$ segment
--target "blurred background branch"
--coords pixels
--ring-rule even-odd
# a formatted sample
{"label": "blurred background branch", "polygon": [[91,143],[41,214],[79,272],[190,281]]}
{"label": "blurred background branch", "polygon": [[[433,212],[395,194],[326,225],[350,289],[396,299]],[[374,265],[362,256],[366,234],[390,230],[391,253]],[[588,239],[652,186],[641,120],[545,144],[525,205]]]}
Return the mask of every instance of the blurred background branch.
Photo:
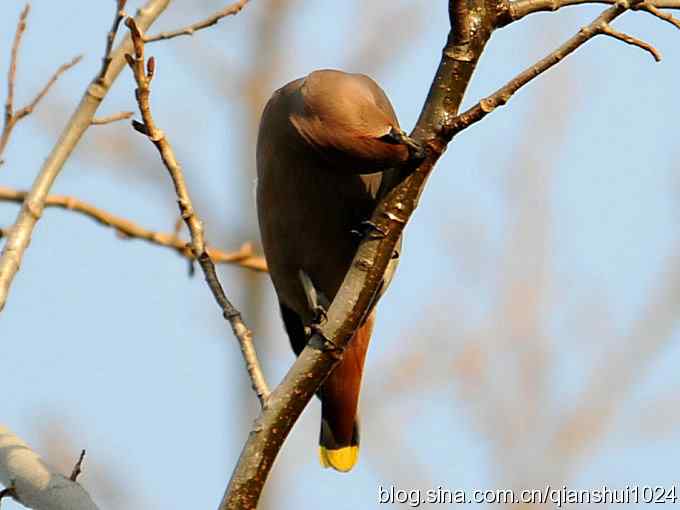
{"label": "blurred background branch", "polygon": [[[179,237],[177,232],[171,233],[166,233],[149,230],[130,221],[102,210],[93,205],[73,197],[58,195],[49,195],[45,201],[45,207],[56,207],[80,213],[105,226],[112,227],[122,239],[141,239],[157,245],[174,249],[177,253],[191,261],[196,260],[187,242]],[[208,246],[207,251],[214,262],[218,264],[235,264],[245,268],[263,272],[267,271],[266,261],[260,256],[256,256],[252,243],[244,243],[238,251],[228,252]],[[20,203],[24,201],[28,193],[27,191],[14,190],[0,185],[0,201],[10,201]]]}

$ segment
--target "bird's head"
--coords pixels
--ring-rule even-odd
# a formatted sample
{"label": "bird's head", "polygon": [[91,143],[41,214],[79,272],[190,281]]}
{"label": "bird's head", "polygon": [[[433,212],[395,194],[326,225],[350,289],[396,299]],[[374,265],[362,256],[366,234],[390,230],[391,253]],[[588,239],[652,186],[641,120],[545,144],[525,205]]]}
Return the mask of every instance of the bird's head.
{"label": "bird's head", "polygon": [[419,157],[422,149],[402,131],[391,104],[382,89],[368,76],[332,70],[314,71],[301,81],[295,91],[297,107],[291,110],[290,122],[307,144],[339,171],[350,171],[354,173],[370,173],[400,164],[414,157]]}

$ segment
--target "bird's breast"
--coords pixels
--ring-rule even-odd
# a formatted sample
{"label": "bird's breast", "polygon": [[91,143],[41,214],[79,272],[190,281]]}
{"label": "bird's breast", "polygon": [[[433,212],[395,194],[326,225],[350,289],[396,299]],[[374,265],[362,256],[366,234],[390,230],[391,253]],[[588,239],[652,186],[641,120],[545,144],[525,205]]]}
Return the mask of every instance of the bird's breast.
{"label": "bird's breast", "polygon": [[283,158],[274,158],[259,166],[257,190],[258,213],[264,251],[279,299],[293,309],[307,322],[311,317],[298,275],[301,269],[309,276],[317,289],[330,301],[334,298],[351,263],[360,239],[357,231],[361,226],[361,222],[369,218],[375,205],[374,191],[379,183],[380,176],[362,176],[332,172],[312,162],[302,161],[287,161]]}

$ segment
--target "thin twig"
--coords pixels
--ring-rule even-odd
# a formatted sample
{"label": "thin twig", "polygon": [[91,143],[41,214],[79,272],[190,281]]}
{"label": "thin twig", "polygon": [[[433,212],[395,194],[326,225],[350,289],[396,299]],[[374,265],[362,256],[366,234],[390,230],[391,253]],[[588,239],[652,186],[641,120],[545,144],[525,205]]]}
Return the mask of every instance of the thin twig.
{"label": "thin twig", "polygon": [[252,333],[243,321],[240,313],[228,299],[218,279],[213,262],[206,248],[203,225],[195,211],[187,188],[182,169],[168,140],[162,130],[158,128],[152,115],[150,104],[150,85],[155,73],[155,60],[152,56],[147,62],[144,56],[144,37],[140,29],[133,19],[127,18],[126,25],[130,31],[134,46],[134,55],[127,54],[126,59],[133,72],[137,87],[135,94],[143,121],[142,123],[133,120],[133,126],[136,130],[149,138],[159,152],[162,160],[173,182],[181,215],[190,232],[191,240],[190,246],[194,256],[203,270],[208,285],[222,311],[224,318],[230,322],[233,331],[239,342],[253,388],[263,408],[270,393],[254,349]]}
{"label": "thin twig", "polygon": [[10,64],[8,73],[7,96],[5,107],[5,127],[10,121],[14,111],[13,106],[16,78],[18,53],[23,33],[25,32],[27,25],[27,18],[30,11],[30,4],[27,4],[22,11],[20,15],[12,46],[11,53]]}
{"label": "thin twig", "polygon": [[[118,75],[125,63],[124,55],[130,51],[132,47],[129,36],[111,56],[111,63],[105,76],[100,77],[98,73],[94,80],[88,85],[80,102],[43,165],[39,174],[36,178],[11,229],[0,256],[0,312],[5,307],[12,281],[19,269],[24,254],[30,242],[33,230],[39,219],[44,207],[44,203],[55,180],[61,171],[66,161],[88,128],[99,106],[109,90],[112,83]],[[139,10],[135,19],[139,26],[146,28],[166,9],[170,0],[150,0]]]}
{"label": "thin twig", "polygon": [[652,45],[644,41],[622,32],[615,30],[608,23],[604,23],[600,26],[599,33],[612,37],[625,43],[631,45],[636,46],[650,53],[655,60],[655,61],[660,62],[662,58],[660,52]]}
{"label": "thin twig", "polygon": [[668,22],[680,30],[680,20],[679,20],[671,15],[662,11],[653,4],[647,1],[645,1],[638,4],[632,9],[638,10],[642,10],[647,12],[657,17],[662,20]]}
{"label": "thin twig", "polygon": [[83,57],[82,55],[78,55],[71,60],[71,61],[61,65],[50,78],[43,88],[30,103],[17,111],[15,115],[17,120],[20,120],[33,112],[38,103],[45,97],[49,90],[60,77],[64,73],[73,67],[81,61]]}
{"label": "thin twig", "polygon": [[[519,20],[528,15],[540,12],[553,12],[566,7],[590,4],[595,5],[599,4],[614,5],[621,3],[623,0],[517,0],[511,1],[507,0],[503,0],[503,5],[499,17],[497,27],[498,28]],[[680,9],[680,0],[660,0],[652,1],[647,0],[637,3],[631,1],[630,10],[645,10],[652,12],[648,7],[655,9]],[[660,18],[675,25],[677,20],[671,16],[659,11],[661,13]]]}
{"label": "thin twig", "polygon": [[62,65],[58,68],[35,98],[27,105],[16,111],[14,109],[14,100],[16,84],[16,78],[18,55],[18,51],[22,38],[27,26],[27,17],[31,8],[28,4],[21,13],[17,27],[12,47],[7,87],[8,91],[5,105],[3,129],[0,135],[0,166],[3,162],[1,157],[7,145],[12,132],[17,123],[24,118],[31,114],[37,105],[44,97],[52,86],[62,74],[78,63],[82,58],[82,56],[75,57],[72,61]]}
{"label": "thin twig", "polygon": [[[80,213],[92,219],[105,226],[113,228],[122,237],[128,239],[140,239],[159,246],[170,248],[190,261],[194,260],[193,254],[186,241],[180,239],[176,233],[163,233],[146,229],[124,218],[114,215],[95,206],[74,197],[58,195],[49,195],[45,201],[45,207],[55,207]],[[264,258],[255,255],[251,243],[244,243],[238,251],[228,252],[211,247],[207,248],[208,252],[215,263],[236,265],[259,272],[267,272],[267,267]],[[27,196],[27,192],[0,186],[0,201],[8,201],[22,203]]]}
{"label": "thin twig", "polygon": [[153,36],[145,36],[144,40],[146,43],[169,39],[180,36],[191,36],[197,31],[217,24],[222,19],[226,17],[238,14],[250,0],[240,0],[218,11],[204,20],[197,22],[185,27],[175,30],[162,32]]}
{"label": "thin twig", "polygon": [[506,14],[500,18],[499,28],[513,22],[517,21],[530,14],[541,12],[553,12],[566,7],[579,5],[598,4],[612,5],[616,3],[616,0],[515,0],[506,2],[507,9]]}
{"label": "thin twig", "polygon": [[124,111],[116,114],[111,115],[102,117],[96,117],[92,119],[91,125],[104,125],[112,123],[117,121],[124,120],[131,118],[134,114],[134,112],[128,111]]}
{"label": "thin twig", "polygon": [[591,23],[583,27],[565,43],[535,64],[525,70],[491,95],[481,100],[475,105],[451,120],[448,124],[444,125],[442,129],[451,137],[482,119],[498,107],[505,105],[514,94],[522,87],[552,67],[556,65],[581,46],[597,35],[603,33],[601,27],[605,26],[625,11],[625,6],[616,5],[606,10]]}
{"label": "thin twig", "polygon": [[71,481],[76,482],[78,477],[82,472],[82,464],[84,460],[86,453],[86,449],[82,449],[79,457],[75,465],[69,478]]}
{"label": "thin twig", "polygon": [[112,26],[107,35],[107,40],[103,59],[102,60],[102,66],[98,78],[99,80],[103,80],[109,68],[112,61],[112,57],[111,54],[116,35],[118,31],[121,21],[127,16],[124,10],[127,0],[117,0],[117,7]]}

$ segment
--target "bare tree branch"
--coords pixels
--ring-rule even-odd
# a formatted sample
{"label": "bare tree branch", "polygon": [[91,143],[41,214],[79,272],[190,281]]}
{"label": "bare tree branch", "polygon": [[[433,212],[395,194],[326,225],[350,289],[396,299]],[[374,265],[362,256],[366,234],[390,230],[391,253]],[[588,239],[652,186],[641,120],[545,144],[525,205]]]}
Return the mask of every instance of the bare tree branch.
{"label": "bare tree branch", "polygon": [[[195,260],[192,252],[187,242],[178,237],[178,232],[168,233],[153,231],[142,227],[124,218],[114,215],[95,206],[74,197],[59,195],[49,195],[45,201],[45,207],[55,207],[80,213],[92,219],[105,226],[112,227],[121,237],[126,238],[145,240],[153,244],[170,248],[189,260]],[[206,247],[211,258],[215,263],[226,264],[232,264],[259,272],[267,272],[267,267],[264,258],[254,255],[252,243],[244,243],[238,251],[226,252],[213,247]],[[25,199],[28,192],[0,186],[0,201],[8,201],[22,203]]]}
{"label": "bare tree branch", "polygon": [[27,26],[27,17],[31,6],[27,4],[20,16],[12,47],[7,86],[8,90],[5,108],[3,128],[0,134],[0,165],[3,163],[2,156],[14,128],[18,122],[32,113],[35,108],[62,74],[82,60],[82,56],[78,56],[58,68],[35,98],[27,105],[16,111],[14,109],[14,98],[16,83],[16,76],[18,55],[18,51],[23,34]]}
{"label": "bare tree branch", "polygon": [[126,14],[124,10],[127,0],[116,0],[117,4],[117,8],[111,28],[107,35],[107,40],[103,59],[102,60],[102,66],[99,75],[99,79],[103,79],[107,72],[112,61],[112,52],[113,46],[121,21],[125,18]]}
{"label": "bare tree branch", "polygon": [[71,61],[60,66],[51,77],[43,88],[33,100],[29,104],[17,111],[15,115],[18,120],[20,120],[33,112],[38,103],[42,100],[54,83],[58,80],[61,75],[74,66],[82,60],[82,55],[74,57]]}
{"label": "bare tree branch", "polygon": [[[600,439],[612,421],[620,404],[644,375],[648,374],[648,369],[652,362],[670,342],[679,322],[678,311],[680,304],[680,246],[676,246],[674,253],[667,260],[666,266],[653,290],[642,314],[626,335],[617,342],[617,350],[613,351],[599,364],[585,383],[576,407],[559,419],[560,426],[553,436],[549,450],[553,455],[572,465],[577,462],[592,449],[593,444]],[[571,452],[567,458],[566,451]]]}
{"label": "bare tree branch", "polygon": [[134,114],[134,112],[128,111],[124,111],[116,114],[111,115],[102,117],[94,117],[91,122],[91,125],[104,125],[119,121],[124,120],[131,118]]}
{"label": "bare tree branch", "polygon": [[30,11],[30,4],[27,4],[20,14],[19,20],[12,45],[10,63],[8,74],[7,95],[5,110],[5,125],[9,124],[9,122],[13,114],[13,106],[15,87],[17,65],[18,51],[21,41],[22,36],[26,29],[27,25],[27,18]]}
{"label": "bare tree branch", "polygon": [[181,216],[188,227],[191,237],[190,247],[194,257],[202,268],[207,283],[215,299],[222,310],[224,318],[230,322],[232,329],[239,342],[252,385],[263,408],[269,395],[269,390],[259,363],[253,344],[253,335],[242,319],[241,314],[228,299],[218,279],[214,264],[206,248],[203,225],[195,211],[186,185],[182,169],[174,154],[172,147],[162,130],[158,128],[152,115],[150,104],[150,85],[155,73],[155,60],[152,56],[147,62],[144,56],[144,36],[134,19],[128,18],[125,25],[130,29],[134,46],[134,56],[126,54],[127,62],[133,72],[137,86],[135,94],[144,123],[133,121],[134,128],[149,138],[157,149],[174,185]]}
{"label": "bare tree branch", "polygon": [[644,41],[622,32],[613,29],[608,23],[605,23],[600,26],[600,33],[614,38],[630,45],[636,46],[645,51],[649,52],[655,60],[655,61],[660,62],[662,58],[660,52],[652,45]]}
{"label": "bare tree branch", "polygon": [[618,3],[609,9],[557,51],[528,70],[498,92],[464,114],[456,116],[462,98],[480,56],[491,34],[495,29],[508,23],[510,5],[507,0],[449,0],[450,33],[435,78],[412,136],[427,146],[428,156],[414,172],[397,171],[387,193],[379,204],[371,219],[379,235],[367,237],[361,242],[352,265],[328,311],[328,320],[320,325],[279,386],[275,388],[257,420],[245,445],[221,503],[220,510],[255,508],[274,460],[293,425],[319,385],[342,358],[345,346],[361,322],[382,280],[383,274],[397,241],[416,206],[428,176],[454,134],[482,117],[507,100],[520,87],[559,61],[595,35],[603,33],[604,25],[629,8],[629,4]]}
{"label": "bare tree branch", "polygon": [[658,61],[660,57],[657,50],[644,42],[612,30],[608,24],[628,9],[628,5],[618,4],[606,10],[591,23],[583,27],[571,38],[557,49],[518,75],[491,95],[481,100],[475,105],[453,119],[443,128],[451,137],[482,119],[498,107],[505,105],[514,94],[522,87],[561,61],[595,36],[605,34],[635,45],[649,51]]}
{"label": "bare tree branch", "polygon": [[679,20],[671,15],[662,11],[655,5],[647,1],[643,1],[633,8],[636,10],[643,10],[657,17],[662,20],[668,22],[680,30],[680,20]]}
{"label": "bare tree branch", "polygon": [[[62,169],[64,164],[84,133],[89,127],[97,109],[124,65],[124,55],[133,47],[128,36],[111,56],[111,62],[103,76],[100,72],[86,89],[79,105],[63,130],[59,140],[46,160],[37,176],[10,232],[0,257],[0,312],[4,308],[13,279],[19,269],[24,253],[30,242],[33,230],[43,211],[44,203],[52,185]],[[167,7],[170,0],[149,0],[139,11],[135,19],[140,27],[148,27]]]}
{"label": "bare tree branch", "polygon": [[[556,11],[564,7],[591,4],[595,4],[614,5],[621,4],[620,0],[515,0],[513,1],[508,1],[499,19],[498,28],[519,20],[530,14],[541,12],[547,12]],[[662,0],[652,1],[646,0],[642,2],[631,2],[630,10],[645,10],[656,15],[662,19],[676,25],[677,20],[668,14],[659,11],[659,9],[680,9],[680,0]],[[660,16],[653,12],[658,10]]]}
{"label": "bare tree branch", "polygon": [[223,9],[219,10],[208,18],[179,29],[171,31],[165,31],[153,36],[145,36],[145,42],[147,43],[170,39],[180,36],[192,36],[196,31],[216,25],[222,19],[226,17],[238,14],[250,0],[240,0]]}
{"label": "bare tree branch", "polygon": [[352,334],[361,323],[378,289],[397,242],[416,205],[426,180],[449,141],[440,129],[446,118],[455,116],[461,100],[484,47],[490,36],[500,8],[494,0],[474,0],[474,14],[467,9],[467,3],[450,0],[449,7],[451,29],[440,63],[422,112],[412,136],[428,146],[428,154],[425,160],[387,193],[372,216],[371,221],[380,235],[369,235],[362,240],[352,265],[328,311],[327,321],[320,325],[283,380],[274,390],[251,431],[220,505],[220,509],[255,509],[262,490],[276,456],[296,420],[324,379],[342,358],[343,352]]}

